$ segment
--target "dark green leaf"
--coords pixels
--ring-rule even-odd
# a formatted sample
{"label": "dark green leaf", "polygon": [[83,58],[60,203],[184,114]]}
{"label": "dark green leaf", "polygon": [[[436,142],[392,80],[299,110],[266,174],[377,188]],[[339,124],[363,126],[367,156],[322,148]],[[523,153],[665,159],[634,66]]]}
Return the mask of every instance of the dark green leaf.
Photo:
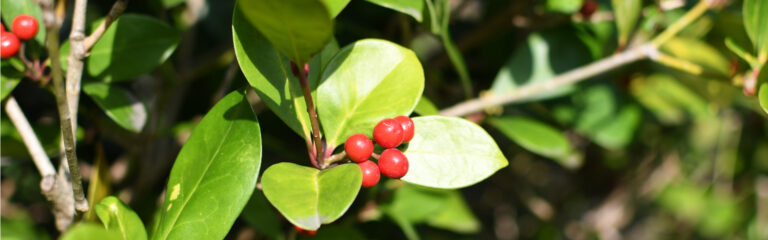
{"label": "dark green leaf", "polygon": [[50,239],[46,232],[36,226],[34,221],[23,211],[19,211],[13,214],[13,218],[3,216],[0,220],[0,227],[3,231],[0,231],[0,238],[7,240],[23,240],[30,239],[45,240]]}
{"label": "dark green leaf", "polygon": [[490,123],[508,137],[524,148],[530,151],[555,160],[562,165],[569,168],[575,168],[581,165],[582,159],[575,153],[568,140],[562,132],[544,123],[529,118],[519,117],[502,117],[504,118],[491,119]]}
{"label": "dark green leaf", "polygon": [[745,0],[743,6],[743,19],[747,34],[758,52],[758,56],[762,56],[764,63],[768,57],[768,2],[764,0]]}
{"label": "dark green leaf", "polygon": [[275,239],[281,239],[284,233],[280,225],[281,220],[277,213],[267,200],[262,191],[254,191],[250,200],[243,210],[242,215],[243,218],[250,227],[254,228],[257,232]]}
{"label": "dark green leaf", "polygon": [[63,240],[120,240],[122,239],[119,232],[105,229],[104,227],[97,224],[84,222],[76,225],[72,227],[65,232],[60,239]]}
{"label": "dark green leaf", "polygon": [[[148,16],[132,14],[123,14],[111,25],[94,45],[86,59],[88,74],[108,82],[113,81],[129,80],[147,73],[166,61],[174,51],[180,39],[180,34],[173,28],[164,22]],[[95,24],[100,24],[98,20]]]}
{"label": "dark green leaf", "polygon": [[100,108],[113,120],[122,127],[133,132],[141,132],[147,119],[147,112],[145,106],[129,92],[125,90],[107,83],[99,82],[85,82],[82,87],[83,92],[93,99]]}
{"label": "dark green leaf", "polygon": [[492,138],[480,126],[460,118],[439,116],[413,117],[415,132],[415,136],[409,143],[404,152],[409,160],[409,172],[401,179],[407,182],[429,187],[440,188],[459,188],[471,185],[483,180],[502,168],[508,165],[508,162]]}
{"label": "dark green leaf", "polygon": [[421,64],[412,51],[390,42],[381,40],[368,39],[356,42],[343,48],[329,64],[324,71],[322,81],[318,88],[317,99],[318,111],[327,141],[329,146],[335,146],[344,141],[350,136],[357,133],[363,133],[370,137],[376,124],[383,119],[401,115],[410,115],[422,94],[424,86],[424,75]]}
{"label": "dark green leaf", "polygon": [[309,62],[312,56],[320,51],[332,37],[333,30],[331,16],[323,3],[317,0],[283,0],[279,1],[267,0],[239,0],[238,5],[246,19],[252,23],[279,51],[295,62],[301,64]]}
{"label": "dark green leaf", "polygon": [[627,44],[630,36],[632,34],[642,9],[642,0],[611,0],[619,36],[619,45],[623,46]]}
{"label": "dark green leaf", "polygon": [[261,137],[259,124],[250,105],[246,100],[243,89],[229,94],[220,100],[205,116],[195,128],[181,150],[170,173],[160,221],[157,230],[153,232],[152,239],[222,239],[229,231],[233,223],[248,201],[256,185],[261,162]]}
{"label": "dark green leaf", "polygon": [[422,14],[424,6],[424,0],[367,0],[367,1],[378,5],[387,8],[397,11],[410,16],[414,18],[418,22],[422,22]]}
{"label": "dark green leaf", "polygon": [[95,205],[95,210],[101,221],[104,225],[106,229],[119,232],[123,240],[147,240],[147,234],[143,223],[136,213],[117,198],[112,196],[110,196],[103,199],[99,204]]}
{"label": "dark green leaf", "polygon": [[424,96],[422,96],[419,100],[414,110],[417,114],[424,116],[429,115],[437,115],[439,114],[439,110],[437,108],[429,99]]}
{"label": "dark green leaf", "polygon": [[574,96],[574,102],[580,107],[578,120],[575,125],[576,130],[580,133],[588,137],[602,147],[615,150],[626,146],[632,139],[635,131],[639,125],[640,115],[639,109],[632,105],[620,105],[611,88],[605,85],[597,85],[580,91],[578,95]]}
{"label": "dark green leaf", "polygon": [[[554,32],[548,32],[541,34],[531,34],[524,45],[518,48],[510,58],[502,67],[495,79],[491,88],[493,94],[504,94],[510,91],[514,91],[522,86],[550,81],[556,75],[585,64],[590,61],[590,53],[587,47],[579,41],[575,41],[562,32],[558,31]],[[572,85],[568,85],[529,98],[528,100],[544,99],[563,95],[573,90]]]}
{"label": "dark green leaf", "polygon": [[639,126],[641,118],[641,110],[635,105],[625,105],[612,117],[604,121],[605,124],[599,128],[593,129],[587,133],[593,141],[606,148],[611,149],[619,149],[628,145],[633,138],[635,130]]}
{"label": "dark green leaf", "polygon": [[439,228],[465,234],[476,233],[480,230],[480,223],[473,213],[464,199],[460,192],[456,190],[452,190],[447,193],[447,199],[446,199],[442,209],[435,215],[431,216],[427,219],[427,224],[433,227]]}
{"label": "dark green leaf", "polygon": [[37,34],[34,39],[40,46],[44,46],[45,39],[46,33],[44,23],[42,17],[42,11],[39,4],[34,0],[4,0],[0,2],[0,7],[2,10],[2,20],[6,27],[6,31],[12,31],[11,26],[14,18],[18,15],[23,14],[30,15],[36,18],[38,23],[38,30]]}
{"label": "dark green leaf", "polygon": [[[0,123],[0,155],[5,156],[25,158],[31,157],[20,135],[10,120],[4,117]],[[32,127],[41,143],[47,155],[52,157],[58,155],[61,136],[58,123],[41,123],[39,124],[32,124]]]}
{"label": "dark green leaf", "polygon": [[400,218],[414,224],[420,223],[425,221],[442,210],[447,200],[448,194],[451,190],[437,189],[426,188],[410,184],[408,184],[403,187],[398,189],[395,192],[392,202],[386,209],[386,213],[390,215],[395,215]]}
{"label": "dark green leaf", "polygon": [[261,182],[265,196],[281,213],[289,222],[303,229],[316,230],[324,223],[331,223],[343,215],[351,205],[360,190],[362,175],[359,167],[354,164],[344,164],[323,171],[313,168],[301,166],[293,163],[282,162],[271,166],[264,172]]}

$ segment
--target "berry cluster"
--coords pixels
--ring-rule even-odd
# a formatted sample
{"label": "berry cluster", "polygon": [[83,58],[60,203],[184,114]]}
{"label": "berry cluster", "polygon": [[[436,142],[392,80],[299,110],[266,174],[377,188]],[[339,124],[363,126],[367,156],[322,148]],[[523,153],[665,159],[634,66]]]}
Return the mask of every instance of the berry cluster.
{"label": "berry cluster", "polygon": [[376,143],[386,149],[378,157],[378,165],[368,159],[373,155],[374,147],[373,142],[365,135],[360,133],[350,136],[345,143],[345,152],[350,159],[357,162],[363,174],[362,187],[371,187],[377,184],[380,178],[380,174],[393,178],[402,178],[407,172],[409,167],[408,158],[399,150],[395,148],[401,144],[409,142],[414,137],[414,123],[408,116],[399,116],[382,120],[375,126],[373,133],[373,137]]}
{"label": "berry cluster", "polygon": [[28,40],[33,38],[37,34],[38,28],[38,23],[36,19],[29,15],[23,15],[23,14],[15,17],[12,22],[11,29],[12,32],[7,32],[4,27],[0,24],[0,56],[3,60],[14,56],[17,54],[20,47],[20,40]]}

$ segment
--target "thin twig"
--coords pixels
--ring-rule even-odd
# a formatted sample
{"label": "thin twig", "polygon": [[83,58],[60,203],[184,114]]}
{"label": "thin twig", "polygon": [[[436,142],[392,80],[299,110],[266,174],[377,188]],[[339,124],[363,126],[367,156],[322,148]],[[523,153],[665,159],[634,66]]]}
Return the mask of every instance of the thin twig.
{"label": "thin twig", "polygon": [[700,0],[697,4],[682,17],[664,30],[664,31],[655,37],[655,38],[650,42],[656,46],[660,46],[673,37],[690,24],[704,14],[709,7],[709,0]]}
{"label": "thin twig", "polygon": [[507,93],[483,98],[479,98],[466,101],[441,111],[439,114],[449,116],[462,116],[479,111],[492,106],[512,103],[520,101],[532,96],[558,88],[563,86],[581,81],[613,69],[657,54],[657,48],[651,44],[645,44],[579,68],[567,72],[557,76],[548,81],[535,84],[530,84]]}
{"label": "thin twig", "polygon": [[307,75],[306,71],[302,65],[297,64],[298,76],[306,104],[308,113],[311,121],[312,129],[312,133],[313,142],[315,146],[314,151],[310,148],[309,150],[311,159],[314,159],[313,165],[318,166],[322,166],[324,157],[322,144],[322,140],[320,134],[318,116],[312,98],[310,86],[308,82]]}
{"label": "thin twig", "polygon": [[87,0],[75,0],[72,18],[72,29],[69,36],[70,48],[69,54],[67,58],[66,87],[67,101],[68,101],[67,105],[72,118],[72,132],[75,133],[77,129],[77,116],[83,68],[83,60],[85,56],[84,40],[85,36],[85,23],[87,4]]}
{"label": "thin twig", "polygon": [[5,111],[19,133],[33,160],[44,180],[47,176],[54,176],[56,172],[45,151],[27,119],[13,96],[9,96],[6,101],[4,108]]}
{"label": "thin twig", "polygon": [[113,5],[110,11],[105,18],[103,22],[96,28],[92,32],[89,36],[85,38],[84,43],[84,47],[86,51],[90,50],[93,46],[104,33],[109,26],[120,16],[125,9],[129,1],[127,0],[117,0]]}
{"label": "thin twig", "polygon": [[[75,137],[72,130],[72,118],[69,110],[66,91],[64,83],[63,75],[60,61],[51,61],[51,72],[53,80],[58,111],[59,113],[60,124],[66,157],[69,167],[75,201],[75,207],[78,211],[85,212],[88,210],[88,203],[84,196],[80,171],[78,166],[75,148]],[[43,17],[47,34],[46,46],[50,59],[59,59],[59,40],[58,36],[59,28],[54,12],[52,0],[41,0],[40,4],[43,10]]]}
{"label": "thin twig", "polygon": [[660,53],[654,61],[663,65],[683,71],[687,72],[693,75],[700,75],[703,71],[702,67],[694,63],[681,59],[671,56],[664,54]]}

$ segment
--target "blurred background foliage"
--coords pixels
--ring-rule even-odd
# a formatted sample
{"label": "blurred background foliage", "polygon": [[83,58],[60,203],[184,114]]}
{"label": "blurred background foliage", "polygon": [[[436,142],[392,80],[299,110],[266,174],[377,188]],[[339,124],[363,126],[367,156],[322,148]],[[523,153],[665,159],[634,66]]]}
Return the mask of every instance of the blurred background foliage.
{"label": "blurred background foliage", "polygon": [[[488,129],[510,161],[510,165],[479,184],[460,190],[433,190],[390,180],[362,193],[348,213],[336,223],[321,228],[315,239],[622,239],[768,239],[768,117],[753,97],[742,93],[741,74],[750,70],[750,66],[730,51],[724,43],[726,37],[753,53],[742,21],[742,1],[717,0],[713,8],[660,48],[666,54],[699,65],[702,71],[696,74],[649,61],[640,61],[600,75],[588,81],[547,92],[517,104],[493,107],[467,117]],[[527,84],[546,81],[557,75],[647,41],[664,28],[677,21],[697,1],[667,0],[644,1],[600,0],[464,0],[436,1],[434,6],[418,1],[353,0],[336,18],[334,35],[340,46],[365,38],[383,38],[413,49],[424,66],[427,80],[423,99],[415,112],[426,116],[471,97],[504,94]],[[170,58],[149,74],[125,77],[131,80],[112,83],[146,105],[146,124],[137,130],[112,121],[97,98],[81,98],[78,151],[91,203],[112,193],[133,207],[150,230],[174,158],[200,118],[226,91],[248,85],[237,66],[232,47],[231,19],[234,0],[131,0],[125,13],[147,16],[166,23],[179,32],[177,49]],[[39,190],[40,178],[10,120],[2,117],[2,239],[48,239],[58,237],[49,208]],[[13,93],[51,156],[58,154],[57,118],[53,95],[37,82],[21,81]],[[263,105],[251,91],[250,96],[262,126],[265,167],[284,160],[307,165],[304,142]],[[295,236],[291,226],[271,207],[260,191],[256,191],[227,238],[232,239],[281,239]],[[109,11],[112,1],[89,1],[87,27]],[[66,38],[70,19],[64,21],[61,37]],[[144,40],[154,42],[153,35],[143,35]],[[436,18],[425,9],[435,7]]]}

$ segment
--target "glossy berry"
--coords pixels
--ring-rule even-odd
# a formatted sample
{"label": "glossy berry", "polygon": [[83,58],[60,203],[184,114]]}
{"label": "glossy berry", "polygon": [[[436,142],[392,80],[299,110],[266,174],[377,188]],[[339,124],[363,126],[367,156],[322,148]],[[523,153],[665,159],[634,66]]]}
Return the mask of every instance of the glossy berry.
{"label": "glossy berry", "polygon": [[376,185],[380,179],[380,171],[378,166],[374,162],[366,160],[366,161],[358,163],[358,165],[362,172],[362,186],[367,188]]}
{"label": "glossy berry", "polygon": [[38,31],[38,24],[37,20],[33,17],[29,15],[23,15],[23,14],[15,17],[12,23],[11,28],[12,32],[16,34],[19,39],[26,40],[34,38]]}
{"label": "glossy berry", "polygon": [[415,132],[414,125],[412,119],[406,116],[398,116],[394,118],[394,119],[400,123],[401,127],[403,130],[403,141],[401,142],[405,143],[409,142],[414,136],[414,130]]}
{"label": "glossy berry", "polygon": [[317,230],[306,230],[299,227],[295,225],[294,226],[295,229],[299,234],[307,236],[312,236],[316,234],[317,232]]}
{"label": "glossy berry", "polygon": [[393,119],[384,119],[377,124],[374,129],[373,136],[376,143],[385,148],[392,148],[396,147],[402,143],[403,139],[403,131],[400,123]]}
{"label": "glossy berry", "polygon": [[391,178],[400,178],[406,175],[408,171],[409,165],[407,157],[398,149],[388,149],[383,151],[379,159],[378,163],[379,169],[382,174]]}
{"label": "glossy berry", "polygon": [[374,149],[373,143],[368,137],[363,134],[358,133],[353,135],[349,137],[345,143],[345,151],[348,157],[354,161],[359,163],[362,162],[367,161],[372,154]]}
{"label": "glossy berry", "polygon": [[5,32],[5,29],[3,25],[1,23],[0,25],[0,32]]}
{"label": "glossy berry", "polygon": [[19,49],[20,45],[20,41],[14,33],[8,32],[2,32],[0,35],[0,55],[2,59],[10,58],[16,55]]}

